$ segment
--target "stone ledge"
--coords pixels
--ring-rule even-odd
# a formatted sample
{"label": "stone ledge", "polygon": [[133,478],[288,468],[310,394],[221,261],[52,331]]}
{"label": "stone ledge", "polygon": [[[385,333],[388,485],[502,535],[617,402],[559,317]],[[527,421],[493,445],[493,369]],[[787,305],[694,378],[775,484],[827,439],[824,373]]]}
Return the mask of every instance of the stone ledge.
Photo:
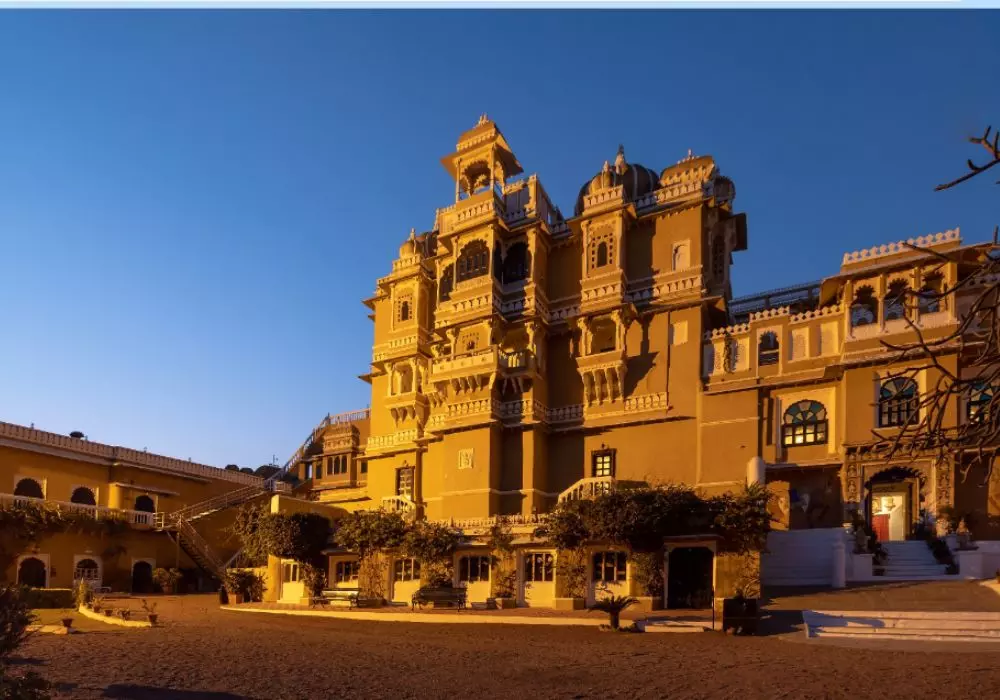
{"label": "stone ledge", "polygon": [[124,620],[118,617],[108,616],[94,612],[84,606],[80,606],[77,611],[82,615],[91,619],[109,624],[125,627],[140,628],[150,628],[154,626],[149,621],[133,620]]}

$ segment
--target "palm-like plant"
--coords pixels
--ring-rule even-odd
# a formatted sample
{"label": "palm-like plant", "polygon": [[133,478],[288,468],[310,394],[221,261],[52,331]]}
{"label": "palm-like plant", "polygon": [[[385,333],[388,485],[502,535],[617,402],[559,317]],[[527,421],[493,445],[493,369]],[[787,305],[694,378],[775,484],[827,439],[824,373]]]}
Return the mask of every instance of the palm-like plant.
{"label": "palm-like plant", "polygon": [[636,598],[625,596],[609,595],[594,604],[590,609],[591,612],[595,610],[605,612],[609,615],[609,624],[612,630],[618,630],[620,626],[620,616],[623,611],[638,602]]}

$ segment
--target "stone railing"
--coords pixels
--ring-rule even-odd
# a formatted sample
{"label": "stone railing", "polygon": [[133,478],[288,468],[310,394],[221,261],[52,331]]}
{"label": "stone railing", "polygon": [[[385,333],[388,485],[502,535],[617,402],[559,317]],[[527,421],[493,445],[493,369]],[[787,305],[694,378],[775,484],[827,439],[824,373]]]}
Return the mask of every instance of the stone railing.
{"label": "stone railing", "polygon": [[583,419],[584,415],[584,408],[583,404],[576,404],[561,407],[549,408],[546,411],[546,418],[549,423],[561,423],[579,421]]}
{"label": "stone railing", "polygon": [[474,518],[448,519],[438,519],[431,521],[464,531],[473,530],[486,530],[500,523],[508,525],[514,528],[520,528],[539,525],[544,521],[544,516],[536,514],[515,514],[513,515],[498,515]]}
{"label": "stone railing", "polygon": [[478,399],[455,404],[447,404],[445,414],[448,420],[455,420],[467,417],[472,417],[486,415],[492,415],[500,412],[501,403],[493,399]]}
{"label": "stone railing", "polygon": [[453,357],[435,358],[432,363],[432,375],[438,375],[451,372],[493,367],[497,365],[499,352],[496,347],[491,346],[482,350],[476,351],[470,354]]}
{"label": "stone railing", "polygon": [[418,437],[418,432],[415,428],[384,435],[370,436],[366,442],[367,451],[386,449],[412,442]]}
{"label": "stone railing", "polygon": [[391,356],[394,352],[408,349],[417,344],[420,336],[414,334],[406,337],[398,338],[373,346],[372,362],[379,362],[384,360]]}
{"label": "stone railing", "polygon": [[843,257],[842,265],[846,265],[869,260],[885,256],[908,252],[915,252],[911,246],[923,248],[931,248],[942,244],[961,241],[959,227],[947,231],[908,239],[904,241],[900,241],[851,252],[845,253]]}
{"label": "stone railing", "polygon": [[387,496],[381,498],[380,504],[383,509],[390,512],[411,513],[416,510],[416,505],[414,501],[404,496]]}
{"label": "stone railing", "polygon": [[395,273],[413,266],[421,264],[422,257],[419,253],[413,255],[402,257],[393,261],[392,266],[393,273]]}
{"label": "stone railing", "polygon": [[808,310],[797,314],[792,314],[789,319],[792,324],[824,317],[839,315],[843,313],[843,307],[839,304],[833,304],[812,310]]}
{"label": "stone railing", "polygon": [[439,210],[439,230],[442,235],[447,234],[457,228],[471,224],[479,219],[499,217],[504,217],[504,203],[497,195],[495,191],[488,192],[475,195],[469,199],[459,202],[453,207],[446,210]]}
{"label": "stone railing", "polygon": [[669,278],[675,273],[667,273],[634,281],[630,281],[624,298],[626,302],[632,303],[663,298],[689,292],[701,292],[703,280],[699,267],[694,268],[698,273],[679,277]]}
{"label": "stone railing", "polygon": [[80,514],[100,520],[120,520],[136,526],[153,527],[156,514],[151,512],[112,508],[82,504],[6,494],[0,494],[0,505],[4,506],[33,505],[56,510],[60,512]]}
{"label": "stone railing", "polygon": [[522,349],[513,351],[503,352],[499,354],[499,363],[500,367],[510,370],[517,369],[523,369],[529,366],[533,353],[527,349]]}
{"label": "stone railing", "polygon": [[600,477],[590,477],[581,479],[560,494],[557,500],[561,503],[566,501],[591,499],[603,494],[609,493],[616,488],[616,481],[614,477],[610,476],[604,476]]}
{"label": "stone railing", "polygon": [[9,439],[101,458],[113,462],[123,462],[125,467],[130,463],[136,465],[192,476],[202,479],[215,479],[250,485],[262,485],[264,481],[261,477],[234,471],[230,471],[210,466],[123,447],[94,442],[85,439],[75,438],[23,426],[0,422],[0,439]]}
{"label": "stone railing", "polygon": [[640,412],[652,410],[661,410],[669,408],[666,392],[660,392],[629,397],[625,399],[624,406],[626,412]]}
{"label": "stone railing", "polygon": [[521,419],[529,417],[535,420],[545,420],[547,415],[547,408],[540,402],[529,399],[522,400],[503,402],[500,407],[500,414],[502,419]]}

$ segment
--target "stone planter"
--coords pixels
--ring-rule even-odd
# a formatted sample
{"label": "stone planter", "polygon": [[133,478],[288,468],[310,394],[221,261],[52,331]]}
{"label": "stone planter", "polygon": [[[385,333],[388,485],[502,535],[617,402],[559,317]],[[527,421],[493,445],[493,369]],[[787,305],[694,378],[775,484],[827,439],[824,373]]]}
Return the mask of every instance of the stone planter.
{"label": "stone planter", "polygon": [[70,629],[72,627],[73,619],[74,618],[63,618],[61,621],[63,625],[66,629]]}
{"label": "stone planter", "polygon": [[234,605],[238,605],[243,603],[243,595],[240,593],[229,593],[228,596],[229,600],[229,604]]}
{"label": "stone planter", "polygon": [[497,608],[502,609],[512,609],[516,607],[516,599],[512,597],[511,598],[495,597]]}
{"label": "stone planter", "polygon": [[554,598],[554,608],[557,610],[581,610],[585,609],[585,599],[581,597],[566,597],[562,598]]}
{"label": "stone planter", "polygon": [[754,598],[725,598],[722,604],[722,631],[725,632],[731,629],[737,634],[755,635],[757,631],[757,625],[759,618],[759,600]]}

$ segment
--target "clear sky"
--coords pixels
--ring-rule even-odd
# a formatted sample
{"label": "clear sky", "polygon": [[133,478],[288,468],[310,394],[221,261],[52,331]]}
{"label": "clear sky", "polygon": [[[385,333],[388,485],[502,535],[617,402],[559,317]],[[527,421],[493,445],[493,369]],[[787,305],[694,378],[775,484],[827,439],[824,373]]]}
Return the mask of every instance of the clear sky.
{"label": "clear sky", "polygon": [[373,330],[360,300],[370,296],[411,228],[430,229],[435,207],[451,204],[454,188],[439,161],[484,111],[497,121],[527,172],[536,172],[562,211],[571,212],[578,189],[623,142],[628,159],[659,170],[687,153],[711,153],[737,186],[737,208],[748,213],[749,251],[735,255],[734,292],[744,294],[835,274],[843,252],[961,225],[966,241],[985,239],[999,218],[1000,189],[986,179],[937,195],[932,186],[963,171],[965,158],[979,155],[962,140],[1000,122],[1000,14],[981,12],[494,12],[76,12],[4,11],[0,21],[0,419],[64,433],[82,429],[90,438],[215,464],[283,462],[324,414],[368,406],[368,386],[355,377],[367,371]]}

